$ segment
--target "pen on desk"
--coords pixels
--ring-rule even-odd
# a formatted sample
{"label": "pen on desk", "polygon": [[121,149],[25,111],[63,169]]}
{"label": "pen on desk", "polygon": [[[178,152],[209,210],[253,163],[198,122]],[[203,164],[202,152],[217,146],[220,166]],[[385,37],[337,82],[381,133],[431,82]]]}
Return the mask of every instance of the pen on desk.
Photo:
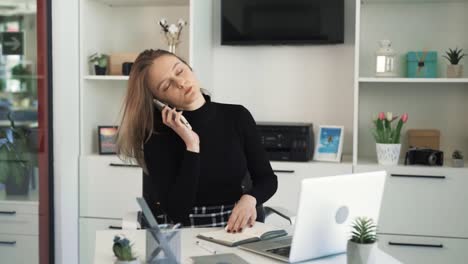
{"label": "pen on desk", "polygon": [[199,241],[196,241],[196,245],[198,245],[200,247],[213,254],[216,254],[217,253],[216,250],[213,249],[203,244]]}
{"label": "pen on desk", "polygon": [[179,228],[181,225],[181,223],[179,223],[175,224],[172,228],[172,230]]}

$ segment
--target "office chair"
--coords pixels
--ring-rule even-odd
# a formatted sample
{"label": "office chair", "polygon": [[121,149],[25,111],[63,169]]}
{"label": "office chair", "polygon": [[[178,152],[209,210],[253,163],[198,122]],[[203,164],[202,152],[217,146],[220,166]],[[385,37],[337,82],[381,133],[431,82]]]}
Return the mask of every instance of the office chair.
{"label": "office chair", "polygon": [[[295,215],[293,215],[290,211],[285,208],[284,208],[277,206],[263,206],[263,204],[261,204],[256,206],[257,212],[257,221],[261,222],[265,222],[269,215],[276,214],[281,217],[288,221],[291,225],[293,225],[295,220]],[[246,175],[245,175],[241,185],[244,192],[245,193],[247,193],[252,187],[252,183],[250,175],[248,171],[247,171]]]}

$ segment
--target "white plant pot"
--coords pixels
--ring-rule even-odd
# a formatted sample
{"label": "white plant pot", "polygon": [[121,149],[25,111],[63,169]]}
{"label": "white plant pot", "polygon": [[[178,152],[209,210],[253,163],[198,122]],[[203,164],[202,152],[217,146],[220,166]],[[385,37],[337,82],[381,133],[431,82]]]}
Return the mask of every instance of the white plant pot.
{"label": "white plant pot", "polygon": [[139,260],[138,258],[132,261],[123,261],[117,260],[113,263],[116,264],[141,264],[140,258]]}
{"label": "white plant pot", "polygon": [[458,168],[464,167],[464,160],[462,159],[452,159],[452,166]]}
{"label": "white plant pot", "polygon": [[447,65],[447,78],[461,78],[463,74],[463,65],[455,65],[449,64],[451,65]]}
{"label": "white plant pot", "polygon": [[371,254],[375,247],[376,247],[376,243],[370,244],[360,244],[353,242],[350,240],[348,240],[347,245],[347,264],[360,264],[375,263],[375,259],[374,261],[375,255]]}
{"label": "white plant pot", "polygon": [[401,149],[401,144],[383,144],[377,143],[376,145],[376,149],[378,161],[379,164],[384,165],[397,165],[398,163],[399,158]]}

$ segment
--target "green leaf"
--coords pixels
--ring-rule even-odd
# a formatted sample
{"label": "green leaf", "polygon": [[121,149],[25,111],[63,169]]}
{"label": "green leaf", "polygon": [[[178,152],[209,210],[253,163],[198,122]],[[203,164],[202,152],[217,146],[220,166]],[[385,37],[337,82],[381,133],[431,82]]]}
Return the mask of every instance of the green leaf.
{"label": "green leaf", "polygon": [[353,221],[351,234],[352,234],[351,240],[357,243],[361,243],[363,244],[370,243],[374,243],[376,240],[376,229],[377,227],[373,222],[371,218],[365,218],[359,217],[361,218],[357,218]]}

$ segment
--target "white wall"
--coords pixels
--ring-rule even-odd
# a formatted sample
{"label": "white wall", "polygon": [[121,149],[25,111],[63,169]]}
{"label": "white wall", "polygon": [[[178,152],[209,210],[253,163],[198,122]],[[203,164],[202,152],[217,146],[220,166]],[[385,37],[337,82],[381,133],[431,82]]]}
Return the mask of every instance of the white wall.
{"label": "white wall", "polygon": [[53,1],[52,7],[53,85],[53,109],[54,173],[55,245],[55,264],[78,264],[78,177],[79,127],[79,54],[78,24],[79,6],[78,1]]}
{"label": "white wall", "polygon": [[214,21],[213,80],[213,100],[220,102],[243,104],[251,111],[257,121],[289,121],[312,122],[316,129],[319,124],[338,125],[345,125],[344,154],[352,154],[353,104],[354,49],[355,5],[354,0],[345,0],[345,43],[338,45],[271,46],[220,46],[220,6],[219,1],[215,1],[213,17]]}

